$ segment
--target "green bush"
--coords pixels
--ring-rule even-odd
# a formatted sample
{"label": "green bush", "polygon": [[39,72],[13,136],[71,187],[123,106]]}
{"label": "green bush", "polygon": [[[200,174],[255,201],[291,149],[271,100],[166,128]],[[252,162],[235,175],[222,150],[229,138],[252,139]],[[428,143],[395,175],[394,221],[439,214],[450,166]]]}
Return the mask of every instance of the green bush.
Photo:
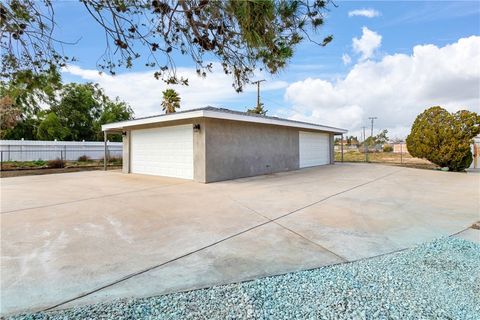
{"label": "green bush", "polygon": [[48,167],[51,168],[64,168],[66,163],[64,160],[57,158],[58,159],[48,161]]}
{"label": "green bush", "polygon": [[36,166],[44,166],[46,165],[46,161],[42,160],[43,159],[39,159],[31,162]]}
{"label": "green bush", "polygon": [[449,167],[450,172],[451,171],[463,171],[468,168],[469,168],[473,160],[473,157],[471,151],[469,151],[464,154],[462,158],[458,158],[456,161],[452,161]]}
{"label": "green bush", "polygon": [[385,145],[383,148],[383,152],[393,152],[393,147],[390,145]]}
{"label": "green bush", "polygon": [[455,113],[450,113],[446,110],[438,106],[426,110],[417,117],[412,126],[411,132],[406,139],[408,151],[412,156],[426,159],[435,164],[441,167],[447,167],[451,171],[462,171],[469,167],[473,159],[470,148],[471,141],[480,131],[480,117],[477,113],[464,110],[461,110]]}

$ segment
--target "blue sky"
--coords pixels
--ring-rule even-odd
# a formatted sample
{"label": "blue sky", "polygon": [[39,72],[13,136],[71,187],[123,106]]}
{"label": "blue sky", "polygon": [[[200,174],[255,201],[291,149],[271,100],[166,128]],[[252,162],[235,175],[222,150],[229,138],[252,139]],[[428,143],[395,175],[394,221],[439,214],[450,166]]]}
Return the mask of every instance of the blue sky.
{"label": "blue sky", "polygon": [[[305,43],[299,46],[289,66],[276,75],[257,74],[256,78],[267,78],[261,97],[270,114],[343,127],[356,134],[371,114],[378,116],[378,129],[387,128],[393,136],[404,137],[416,114],[432,104],[440,104],[453,111],[461,107],[477,111],[479,107],[480,65],[479,41],[480,27],[480,2],[414,1],[391,1],[351,2],[337,1],[337,7],[330,6],[324,25],[317,37],[321,40],[325,35],[333,34],[335,40],[326,47],[318,47],[311,43]],[[57,36],[67,41],[80,40],[76,46],[65,46],[66,53],[77,58],[78,62],[63,74],[64,81],[98,81],[110,96],[118,95],[131,104],[137,116],[159,113],[161,92],[166,86],[160,81],[151,80],[151,71],[140,64],[127,71],[121,71],[115,79],[92,72],[105,47],[103,34],[78,2],[56,2],[56,14],[59,21]],[[255,104],[256,94],[254,86],[247,87],[244,93],[237,94],[223,75],[215,74],[203,79],[192,79],[189,88],[174,87],[180,91],[184,102],[183,108],[201,107],[208,104],[242,110]],[[193,65],[188,58],[177,56],[176,63],[188,76]],[[456,91],[445,97],[445,88]],[[364,10],[362,15],[354,15],[355,10]],[[450,68],[458,63],[458,68]]]}

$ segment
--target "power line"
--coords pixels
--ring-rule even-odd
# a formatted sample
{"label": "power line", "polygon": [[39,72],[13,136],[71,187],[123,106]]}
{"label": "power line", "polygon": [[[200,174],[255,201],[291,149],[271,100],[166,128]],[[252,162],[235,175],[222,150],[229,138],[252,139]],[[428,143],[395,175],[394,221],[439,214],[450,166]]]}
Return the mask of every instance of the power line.
{"label": "power line", "polygon": [[280,106],[286,103],[282,102],[284,101],[280,102],[280,100],[279,100],[268,98],[264,96],[262,99],[263,100],[267,101],[271,103],[273,103]]}

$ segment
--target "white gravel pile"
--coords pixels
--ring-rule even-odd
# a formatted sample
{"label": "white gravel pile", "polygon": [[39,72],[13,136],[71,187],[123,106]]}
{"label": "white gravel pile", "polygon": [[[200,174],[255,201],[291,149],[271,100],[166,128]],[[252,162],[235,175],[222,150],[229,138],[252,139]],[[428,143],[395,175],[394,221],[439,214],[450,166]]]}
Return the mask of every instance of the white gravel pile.
{"label": "white gravel pile", "polygon": [[444,238],[406,251],[361,261],[265,278],[243,283],[214,287],[206,289],[149,298],[119,300],[106,304],[100,304],[64,310],[58,312],[18,315],[13,319],[283,319],[480,319],[480,245],[456,238]]}

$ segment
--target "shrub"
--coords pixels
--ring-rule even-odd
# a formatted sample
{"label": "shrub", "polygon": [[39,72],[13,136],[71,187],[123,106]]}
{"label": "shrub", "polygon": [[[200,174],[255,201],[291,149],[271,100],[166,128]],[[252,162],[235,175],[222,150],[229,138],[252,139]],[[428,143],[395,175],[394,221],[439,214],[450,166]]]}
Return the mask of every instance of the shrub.
{"label": "shrub", "polygon": [[408,151],[412,156],[426,159],[441,167],[447,167],[451,171],[462,171],[469,167],[472,161],[472,156],[470,148],[471,141],[480,131],[480,117],[477,113],[464,110],[461,110],[455,113],[450,113],[446,110],[438,106],[426,110],[417,117],[412,126],[411,132],[406,139]]}
{"label": "shrub", "polygon": [[393,152],[393,147],[390,145],[384,145],[383,150],[383,152]]}
{"label": "shrub", "polygon": [[463,171],[468,168],[469,168],[473,160],[473,156],[470,150],[469,151],[464,153],[463,156],[455,161],[452,161],[449,167],[450,172],[451,171]]}
{"label": "shrub", "polygon": [[36,166],[44,166],[46,163],[46,161],[39,159],[34,161],[33,160],[33,164]]}
{"label": "shrub", "polygon": [[64,160],[57,158],[58,159],[48,161],[48,167],[53,168],[64,168],[66,163]]}
{"label": "shrub", "polygon": [[91,158],[90,157],[86,155],[83,155],[79,157],[78,160],[80,162],[86,162],[91,160]]}

